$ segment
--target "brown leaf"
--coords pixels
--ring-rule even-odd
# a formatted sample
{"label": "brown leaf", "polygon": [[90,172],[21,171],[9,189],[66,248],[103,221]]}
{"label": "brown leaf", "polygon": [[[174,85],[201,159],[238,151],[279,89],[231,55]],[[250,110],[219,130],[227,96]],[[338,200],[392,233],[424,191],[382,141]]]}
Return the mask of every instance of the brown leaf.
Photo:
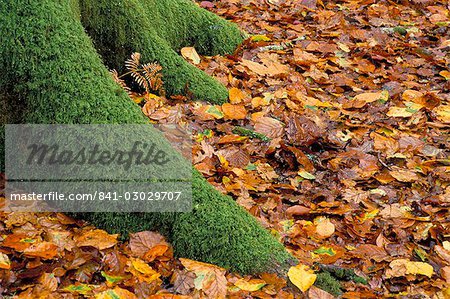
{"label": "brown leaf", "polygon": [[[164,237],[158,233],[149,231],[141,232],[130,234],[130,238],[129,245],[131,251],[134,256],[141,258],[149,262],[153,260],[158,256],[163,255],[167,250],[169,246]],[[154,247],[162,245],[162,247],[156,248]],[[154,258],[150,261],[149,258]]]}
{"label": "brown leaf", "polygon": [[282,123],[279,121],[273,118],[269,117],[260,117],[256,120],[254,128],[256,132],[263,134],[268,137],[271,138],[277,138],[282,136],[284,128]]}
{"label": "brown leaf", "polygon": [[117,240],[118,234],[110,235],[106,231],[98,229],[94,230],[84,230],[81,235],[76,237],[75,240],[76,244],[80,247],[87,246],[91,246],[101,250],[112,247],[117,244]]}
{"label": "brown leaf", "polygon": [[29,247],[24,250],[24,254],[27,256],[36,257],[40,257],[44,259],[51,259],[57,255],[57,252],[58,246],[53,243],[48,242],[44,242],[46,241],[35,244],[33,244]]}
{"label": "brown leaf", "polygon": [[335,298],[334,296],[327,292],[317,287],[313,286],[308,290],[308,295],[310,299],[331,299]]}
{"label": "brown leaf", "polygon": [[296,205],[296,206],[289,207],[286,211],[286,214],[288,217],[305,215],[309,214],[310,210],[311,209],[300,205]]}

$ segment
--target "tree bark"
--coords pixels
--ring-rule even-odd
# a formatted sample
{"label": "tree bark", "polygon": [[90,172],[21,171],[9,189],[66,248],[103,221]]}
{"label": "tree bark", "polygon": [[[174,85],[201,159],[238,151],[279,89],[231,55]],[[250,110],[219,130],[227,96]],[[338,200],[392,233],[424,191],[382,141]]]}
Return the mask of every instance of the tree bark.
{"label": "tree bark", "polygon": [[[115,67],[134,51],[141,51],[147,59],[159,61],[166,68],[166,79],[173,80],[168,86],[168,91],[177,92],[181,81],[190,80],[192,88],[196,87],[198,98],[208,95],[207,83],[214,81],[179,58],[173,49],[193,42],[198,48],[210,53],[221,53],[232,49],[239,40],[235,38],[226,46],[220,39],[229,37],[224,28],[223,36],[214,41],[204,44],[216,32],[211,26],[229,26],[226,22],[201,10],[192,3],[184,0],[153,1],[149,0],[132,0],[120,1],[121,5],[115,4],[111,1],[99,0],[72,2],[61,0],[5,0],[0,2],[0,65],[2,72],[0,79],[0,96],[4,110],[3,123],[81,124],[104,123],[120,124],[149,123],[140,109],[113,80],[94,46],[96,45],[109,67]],[[111,232],[127,233],[137,231],[157,229],[170,239],[177,255],[209,262],[244,273],[281,270],[286,268],[291,257],[277,240],[259,225],[258,221],[235,203],[231,198],[216,191],[197,171],[193,170],[193,184],[194,210],[190,213],[86,213],[82,217]],[[169,146],[168,142],[149,126],[151,137]],[[159,15],[160,23],[153,28],[151,22],[155,13]],[[190,23],[198,21],[191,34]],[[86,30],[82,25],[79,15],[80,10]],[[220,99],[214,96],[207,99],[214,100]],[[176,39],[179,33],[184,39]],[[90,33],[94,41],[87,35],[86,31]],[[236,30],[234,26],[230,26],[232,32]],[[165,20],[165,13],[171,13]],[[166,40],[161,36],[170,37]]]}

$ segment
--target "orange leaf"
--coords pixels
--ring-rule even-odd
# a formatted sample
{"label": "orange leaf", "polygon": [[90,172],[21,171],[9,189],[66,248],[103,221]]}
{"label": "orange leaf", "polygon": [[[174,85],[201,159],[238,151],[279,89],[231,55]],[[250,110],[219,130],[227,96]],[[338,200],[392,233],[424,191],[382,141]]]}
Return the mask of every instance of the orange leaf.
{"label": "orange leaf", "polygon": [[97,229],[93,230],[83,231],[83,235],[76,237],[76,242],[79,247],[87,246],[91,246],[101,250],[112,247],[117,244],[117,240],[118,234],[111,235],[103,230]]}
{"label": "orange leaf", "polygon": [[53,244],[54,243],[46,242],[45,241],[40,243],[31,245],[31,246],[24,250],[24,254],[27,256],[36,257],[40,257],[44,259],[50,259],[56,256],[57,252],[57,245]]}
{"label": "orange leaf", "polygon": [[240,90],[237,88],[234,87],[229,90],[229,95],[230,103],[232,104],[236,104],[242,102],[242,101],[245,97],[244,93]]}
{"label": "orange leaf", "polygon": [[242,105],[235,105],[228,103],[226,103],[222,105],[222,110],[225,115],[225,118],[228,119],[245,119],[247,114],[247,112],[244,106]]}

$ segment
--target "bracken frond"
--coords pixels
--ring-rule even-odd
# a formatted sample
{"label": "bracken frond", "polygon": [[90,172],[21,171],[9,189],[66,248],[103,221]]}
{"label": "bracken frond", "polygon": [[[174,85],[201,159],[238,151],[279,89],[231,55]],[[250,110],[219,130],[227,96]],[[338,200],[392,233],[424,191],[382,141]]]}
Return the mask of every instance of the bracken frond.
{"label": "bracken frond", "polygon": [[131,97],[131,89],[126,85],[125,81],[121,79],[118,73],[115,69],[114,69],[110,71],[110,73],[112,76],[114,81],[121,86],[130,97]]}
{"label": "bracken frond", "polygon": [[162,68],[158,63],[149,63],[142,65],[140,62],[141,54],[136,52],[131,55],[131,58],[126,61],[125,65],[130,74],[138,85],[145,89],[146,93],[157,92],[161,95],[164,95],[165,93],[163,86],[162,76],[161,72]]}

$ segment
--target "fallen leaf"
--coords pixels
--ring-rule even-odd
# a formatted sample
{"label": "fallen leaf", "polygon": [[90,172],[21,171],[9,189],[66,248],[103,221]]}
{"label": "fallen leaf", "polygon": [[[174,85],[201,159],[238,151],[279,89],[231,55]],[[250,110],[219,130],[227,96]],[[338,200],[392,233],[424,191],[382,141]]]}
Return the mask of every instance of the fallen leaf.
{"label": "fallen leaf", "polygon": [[244,98],[245,98],[245,94],[239,89],[235,87],[234,87],[229,90],[229,99],[231,104],[236,104],[241,103]]}
{"label": "fallen leaf", "polygon": [[343,102],[342,107],[343,109],[360,108],[364,107],[366,104],[374,102],[379,100],[383,101],[387,101],[390,94],[386,91],[381,91],[379,92],[364,93],[356,95],[353,99],[348,99]]}
{"label": "fallen leaf", "polygon": [[95,299],[137,299],[138,297],[129,291],[125,289],[117,287],[115,287],[115,288],[111,290],[107,290],[97,294],[95,294]]}
{"label": "fallen leaf", "polygon": [[191,47],[185,47],[181,49],[181,55],[186,59],[190,61],[194,64],[196,65],[200,63],[201,62],[201,58],[200,57],[196,51],[195,48]]}
{"label": "fallen leaf", "polygon": [[389,171],[389,174],[397,180],[403,182],[413,182],[418,180],[419,178],[420,177],[416,173],[412,171],[407,169],[393,168],[395,170]]}
{"label": "fallen leaf", "polygon": [[424,275],[430,277],[430,279],[433,274],[433,268],[430,264],[422,262],[413,262],[406,259],[398,259],[393,261],[389,263],[390,269],[386,270],[385,274],[387,278],[394,277],[399,277],[404,276],[409,274],[414,275]]}
{"label": "fallen leaf", "polygon": [[131,252],[137,257],[142,258],[148,262],[153,261],[156,257],[164,254],[169,248],[169,246],[164,237],[158,233],[149,231],[141,232],[130,234],[130,238],[129,245]]}
{"label": "fallen leaf", "polygon": [[450,124],[450,105],[441,105],[432,110],[435,114],[436,113],[438,119],[444,123],[449,124]]}
{"label": "fallen leaf", "polygon": [[241,119],[245,119],[247,115],[247,111],[243,105],[235,105],[228,103],[226,103],[222,105],[222,110],[226,119],[234,119],[238,120]]}
{"label": "fallen leaf", "polygon": [[327,218],[323,216],[319,216],[314,219],[314,223],[316,227],[316,233],[322,238],[327,238],[334,234],[335,230],[335,225]]}
{"label": "fallen leaf", "polygon": [[183,265],[188,271],[192,271],[196,276],[194,283],[196,289],[201,290],[210,298],[225,298],[227,291],[227,281],[225,275],[225,269],[209,264],[195,261],[183,258],[180,258],[180,260]]}
{"label": "fallen leaf", "polygon": [[256,120],[255,125],[255,131],[258,133],[264,134],[266,136],[270,138],[274,138],[281,137],[283,133],[284,128],[282,123],[279,121],[273,118],[269,117],[260,117]]}
{"label": "fallen leaf", "polygon": [[9,270],[11,267],[11,263],[8,256],[5,254],[1,252],[0,253],[0,269],[4,269]]}
{"label": "fallen leaf", "polygon": [[267,284],[266,283],[264,280],[258,279],[244,280],[246,279],[239,279],[233,284],[242,290],[251,292],[256,291],[260,289]]}
{"label": "fallen leaf", "polygon": [[57,252],[58,246],[53,243],[44,241],[36,244],[32,244],[31,246],[27,248],[23,251],[26,256],[36,257],[40,257],[44,259],[51,259],[57,255]]}
{"label": "fallen leaf", "polygon": [[286,214],[288,217],[305,215],[309,214],[310,210],[311,209],[300,205],[296,205],[296,206],[289,207],[286,211]]}
{"label": "fallen leaf", "polygon": [[94,230],[84,230],[82,234],[75,238],[75,243],[76,241],[77,246],[81,247],[86,246],[91,246],[101,250],[112,247],[117,244],[117,240],[118,234],[110,235],[106,231],[98,229]]}
{"label": "fallen leaf", "polygon": [[291,282],[296,286],[303,292],[306,292],[314,283],[317,277],[317,275],[305,265],[299,264],[299,265],[291,267],[288,272],[288,276]]}
{"label": "fallen leaf", "polygon": [[334,296],[327,292],[317,287],[313,286],[312,285],[308,292],[308,295],[309,299],[331,299],[335,298]]}

